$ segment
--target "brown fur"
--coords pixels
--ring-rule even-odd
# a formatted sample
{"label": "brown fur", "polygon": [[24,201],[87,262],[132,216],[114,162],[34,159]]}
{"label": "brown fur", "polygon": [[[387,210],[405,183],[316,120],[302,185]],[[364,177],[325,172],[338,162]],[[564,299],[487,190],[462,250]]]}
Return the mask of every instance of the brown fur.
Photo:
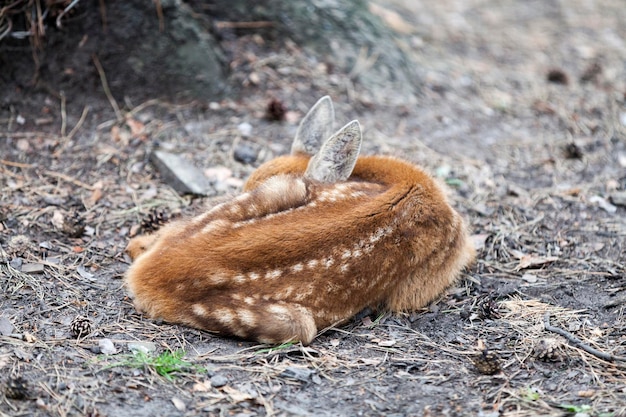
{"label": "brown fur", "polygon": [[320,329],[346,320],[364,308],[383,306],[395,312],[417,310],[441,294],[458,277],[460,270],[473,261],[474,251],[461,218],[449,205],[441,188],[430,176],[412,164],[394,158],[378,156],[359,157],[349,179],[335,183],[325,183],[303,177],[310,157],[302,154],[278,158],[265,164],[252,174],[242,195],[195,218],[172,222],[153,235],[136,237],[129,243],[128,252],[134,260],[126,276],[126,284],[134,297],[136,308],[151,317],[238,337],[272,343],[294,340],[309,344]]}

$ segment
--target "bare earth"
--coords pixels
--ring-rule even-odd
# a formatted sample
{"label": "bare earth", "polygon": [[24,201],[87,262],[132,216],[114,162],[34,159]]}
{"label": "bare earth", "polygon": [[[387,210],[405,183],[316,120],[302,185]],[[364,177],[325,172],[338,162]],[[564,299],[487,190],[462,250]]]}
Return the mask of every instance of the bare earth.
{"label": "bare earth", "polygon": [[[389,105],[359,81],[359,74],[334,73],[323,57],[314,58],[291,44],[271,48],[251,34],[223,41],[232,56],[232,81],[242,86],[240,94],[218,102],[169,103],[157,100],[137,104],[117,96],[122,118],[117,119],[99,84],[93,86],[94,94],[84,94],[84,86],[65,92],[66,102],[39,89],[25,97],[14,88],[1,88],[0,131],[0,416],[349,416],[626,416],[626,148],[626,9],[622,1],[441,1],[389,0],[379,2],[391,28],[403,32],[401,43],[415,61],[424,87],[413,105]],[[169,215],[195,213],[226,195],[234,195],[256,165],[287,151],[300,117],[318,98],[329,93],[336,104],[339,123],[359,118],[364,130],[364,153],[392,154],[416,162],[447,183],[454,205],[468,220],[480,249],[477,264],[446,294],[423,311],[401,317],[375,313],[365,314],[343,327],[326,331],[307,348],[298,345],[270,348],[141,318],[125,295],[121,279],[129,264],[123,249],[146,215],[156,208]],[[147,158],[156,145],[185,156],[210,177],[222,172],[209,199],[180,198],[162,179]],[[184,351],[187,365],[169,379],[158,374],[155,366],[131,366],[130,342],[154,343],[155,353]],[[267,121],[264,113],[272,97],[281,101],[288,111],[284,122]],[[78,315],[91,321],[91,332],[76,339],[70,325]],[[252,163],[242,163],[242,155],[251,155]]]}

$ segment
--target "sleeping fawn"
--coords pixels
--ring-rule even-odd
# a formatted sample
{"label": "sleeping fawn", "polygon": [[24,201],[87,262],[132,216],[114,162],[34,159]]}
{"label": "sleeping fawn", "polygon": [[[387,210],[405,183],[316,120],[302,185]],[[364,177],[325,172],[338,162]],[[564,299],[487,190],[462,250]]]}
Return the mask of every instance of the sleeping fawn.
{"label": "sleeping fawn", "polygon": [[321,329],[343,322],[367,307],[403,312],[419,309],[441,294],[474,259],[474,249],[461,216],[447,203],[444,191],[427,173],[407,162],[387,156],[360,156],[361,130],[358,121],[351,122],[332,135],[334,112],[330,97],[323,97],[305,116],[297,131],[290,155],[276,158],[259,167],[245,184],[244,193],[193,218],[171,222],[153,234],[134,237],[126,249],[133,261],[125,280],[137,310],[151,317],[231,336],[267,343],[298,341],[308,345]]}

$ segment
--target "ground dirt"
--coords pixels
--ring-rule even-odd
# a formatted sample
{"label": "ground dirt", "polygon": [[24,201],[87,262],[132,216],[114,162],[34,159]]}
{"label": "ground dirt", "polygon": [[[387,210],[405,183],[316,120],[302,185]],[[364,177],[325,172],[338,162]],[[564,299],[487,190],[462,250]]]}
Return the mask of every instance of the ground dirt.
{"label": "ground dirt", "polygon": [[[334,73],[332,63],[309,55],[288,41],[269,43],[253,31],[222,39],[238,93],[220,101],[176,102],[160,100],[159,91],[146,91],[143,104],[118,95],[119,117],[113,111],[101,85],[66,87],[62,97],[53,88],[3,87],[0,132],[0,389],[0,416],[250,416],[254,415],[349,416],[626,416],[626,208],[618,198],[626,189],[626,13],[622,1],[438,1],[388,0],[377,4],[388,25],[402,33],[400,42],[416,64],[423,88],[414,105],[381,105],[358,79],[366,64],[349,74]],[[364,152],[397,155],[418,163],[447,183],[453,205],[467,218],[479,249],[478,260],[457,285],[428,308],[405,317],[370,313],[322,334],[309,346],[271,347],[217,337],[201,331],[150,321],[136,313],[121,284],[129,262],[123,248],[146,215],[156,208],[169,215],[198,212],[215,198],[237,194],[244,179],[262,162],[287,151],[301,115],[325,93],[333,96],[340,123],[359,118],[364,130]],[[147,157],[156,145],[182,154],[208,175],[222,174],[210,199],[180,197],[162,181]],[[189,365],[169,379],[158,374],[155,366],[131,366],[130,342],[154,343],[156,353],[184,351]],[[265,117],[267,105],[275,97],[287,110],[285,122],[271,122]],[[78,315],[91,322],[91,332],[76,339],[70,326]],[[84,70],[100,76],[89,60]]]}

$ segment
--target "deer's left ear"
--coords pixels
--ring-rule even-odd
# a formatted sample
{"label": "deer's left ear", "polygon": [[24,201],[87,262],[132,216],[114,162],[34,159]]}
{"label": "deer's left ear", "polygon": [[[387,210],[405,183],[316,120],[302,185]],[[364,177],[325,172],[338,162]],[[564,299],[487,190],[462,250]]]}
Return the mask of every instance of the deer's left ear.
{"label": "deer's left ear", "polygon": [[332,134],[334,122],[334,108],[330,96],[324,96],[312,107],[302,120],[297,131],[292,145],[291,154],[300,154],[313,155],[319,151],[323,142]]}
{"label": "deer's left ear", "polygon": [[303,177],[326,183],[333,183],[346,180],[351,175],[359,155],[362,141],[362,135],[359,121],[355,120],[346,125],[324,142],[319,152],[312,157],[305,173]]}

